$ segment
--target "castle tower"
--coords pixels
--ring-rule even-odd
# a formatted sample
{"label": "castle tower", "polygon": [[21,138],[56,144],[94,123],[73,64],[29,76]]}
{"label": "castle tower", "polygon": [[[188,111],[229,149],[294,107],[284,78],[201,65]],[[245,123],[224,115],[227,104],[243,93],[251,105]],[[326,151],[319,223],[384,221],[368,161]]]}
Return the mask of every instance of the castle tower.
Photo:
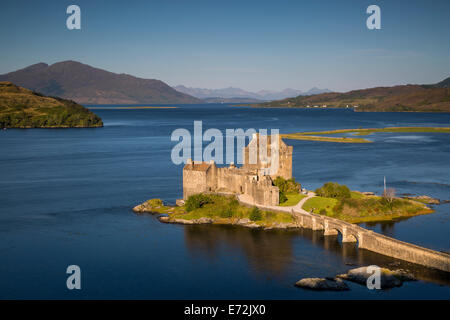
{"label": "castle tower", "polygon": [[[270,175],[272,179],[274,179],[279,176],[288,179],[292,178],[292,161],[293,147],[285,144],[280,135],[278,135],[278,141],[273,145],[272,140],[272,136],[269,135],[265,136],[255,133],[248,146],[244,147],[243,158],[243,164],[242,168],[248,170],[255,170],[262,175]],[[272,154],[272,144],[275,150],[278,150],[278,157],[274,154]],[[270,168],[276,169],[272,173]],[[275,163],[278,159],[278,165]],[[260,157],[265,154],[266,156]]]}

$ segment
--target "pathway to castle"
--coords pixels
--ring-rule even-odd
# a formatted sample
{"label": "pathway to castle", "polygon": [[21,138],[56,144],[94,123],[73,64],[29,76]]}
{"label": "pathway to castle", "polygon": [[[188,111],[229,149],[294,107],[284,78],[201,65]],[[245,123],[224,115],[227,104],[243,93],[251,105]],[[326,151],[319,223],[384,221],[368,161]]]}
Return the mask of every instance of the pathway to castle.
{"label": "pathway to castle", "polygon": [[255,206],[265,210],[270,210],[281,211],[291,213],[295,215],[298,213],[309,215],[311,214],[302,208],[305,202],[310,199],[310,198],[315,197],[315,193],[311,191],[309,191],[306,197],[302,199],[299,203],[294,206],[266,206],[255,204],[254,201],[251,196],[244,194],[238,195],[238,199],[241,203],[246,205]]}

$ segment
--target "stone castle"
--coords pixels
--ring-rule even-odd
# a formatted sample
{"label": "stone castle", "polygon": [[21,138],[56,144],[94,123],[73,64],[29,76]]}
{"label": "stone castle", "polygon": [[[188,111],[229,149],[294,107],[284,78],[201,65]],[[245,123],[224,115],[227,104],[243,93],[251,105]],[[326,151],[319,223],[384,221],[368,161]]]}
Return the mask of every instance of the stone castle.
{"label": "stone castle", "polygon": [[[263,136],[263,138],[258,134],[254,134],[251,141],[243,150],[243,166],[237,167],[232,163],[227,167],[217,167],[214,161],[208,162],[195,162],[189,159],[183,170],[183,199],[186,200],[190,195],[201,193],[238,194],[244,194],[252,198],[255,204],[266,205],[279,205],[279,188],[273,185],[273,179],[279,176],[285,179],[292,179],[292,159],[293,147],[285,144],[279,135],[277,135],[278,143],[272,140],[272,136]],[[278,165],[271,169],[272,164],[277,161]],[[263,157],[265,153],[268,157]]]}

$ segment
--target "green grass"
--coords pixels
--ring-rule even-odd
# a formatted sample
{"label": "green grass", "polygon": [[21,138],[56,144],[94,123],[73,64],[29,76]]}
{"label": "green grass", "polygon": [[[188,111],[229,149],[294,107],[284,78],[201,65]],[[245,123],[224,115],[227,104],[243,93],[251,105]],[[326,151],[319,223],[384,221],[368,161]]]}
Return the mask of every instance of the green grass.
{"label": "green grass", "polygon": [[361,138],[345,137],[326,137],[314,136],[306,134],[300,133],[295,133],[291,134],[281,134],[282,138],[296,140],[316,141],[325,142],[350,143],[372,143],[372,141],[365,139]]}
{"label": "green grass", "polygon": [[365,197],[368,197],[359,192],[355,191],[351,191],[350,194],[351,192],[351,198],[357,199],[361,199]]}
{"label": "green grass", "polygon": [[306,195],[297,193],[288,193],[290,194],[286,194],[287,200],[286,202],[280,204],[280,206],[295,206],[300,201],[304,198],[306,197]]}
{"label": "green grass", "polygon": [[[200,207],[187,211],[185,206],[168,206],[160,205],[159,201],[153,199],[146,202],[152,209],[150,211],[163,214],[168,214],[170,219],[175,219],[194,220],[206,217],[214,220],[214,223],[221,224],[231,224],[235,222],[239,219],[250,219],[253,208],[240,205],[235,198],[216,195],[204,195],[210,199],[210,203],[205,203]],[[281,223],[293,223],[294,219],[290,213],[265,211],[261,211],[261,220],[255,221],[253,222],[264,227],[269,227]]]}
{"label": "green grass", "polygon": [[347,133],[353,133],[354,136],[360,136],[383,132],[390,133],[396,133],[400,132],[407,133],[450,133],[450,127],[388,127],[384,128],[373,128],[345,129],[311,132],[302,132],[287,134],[283,134],[282,137],[288,139],[318,141],[330,142],[349,143],[371,143],[372,141],[363,138],[347,137],[322,137],[316,135],[329,135]]}
{"label": "green grass", "polygon": [[309,212],[312,208],[316,214],[323,214],[325,210],[327,216],[333,217],[347,222],[354,223],[385,221],[389,221],[400,218],[432,213],[434,211],[420,203],[410,200],[401,199],[395,198],[392,202],[388,202],[381,197],[375,196],[365,196],[360,193],[352,191],[351,198],[338,200],[334,198],[316,197],[310,199],[306,201],[302,208]]}
{"label": "green grass", "polygon": [[325,210],[327,216],[334,216],[333,208],[335,207],[338,202],[338,200],[334,198],[316,197],[314,197],[309,199],[304,203],[303,208],[305,210],[309,212],[310,212],[312,209],[314,213],[319,214],[323,210]]}

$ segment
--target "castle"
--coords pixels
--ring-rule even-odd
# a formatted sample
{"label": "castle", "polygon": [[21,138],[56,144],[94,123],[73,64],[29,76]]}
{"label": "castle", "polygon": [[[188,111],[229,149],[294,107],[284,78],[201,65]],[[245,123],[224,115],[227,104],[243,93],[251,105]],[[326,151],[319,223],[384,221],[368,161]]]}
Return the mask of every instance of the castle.
{"label": "castle", "polygon": [[[258,134],[254,134],[251,141],[243,150],[243,166],[237,167],[232,163],[227,167],[217,167],[214,161],[208,162],[195,162],[189,159],[183,169],[183,199],[186,200],[190,195],[206,192],[224,194],[244,194],[251,197],[255,204],[266,205],[279,205],[279,189],[272,183],[275,178],[279,176],[285,179],[292,179],[292,159],[293,147],[285,144],[279,135],[276,136],[279,141],[272,141],[272,136],[263,136],[263,138]],[[274,163],[278,164],[274,167]],[[267,157],[263,154],[266,153]]]}

